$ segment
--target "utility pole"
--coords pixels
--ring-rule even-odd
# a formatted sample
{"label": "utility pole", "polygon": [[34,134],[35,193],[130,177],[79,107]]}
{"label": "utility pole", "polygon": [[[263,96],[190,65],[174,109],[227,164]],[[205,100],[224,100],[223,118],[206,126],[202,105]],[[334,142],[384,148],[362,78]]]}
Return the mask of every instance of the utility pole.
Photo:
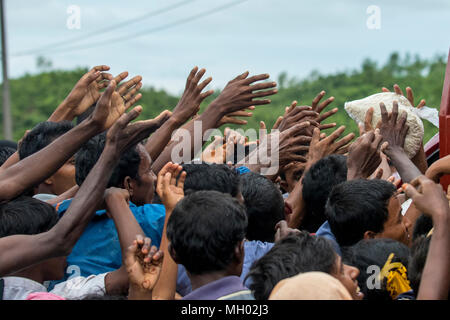
{"label": "utility pole", "polygon": [[0,0],[1,20],[1,35],[2,57],[2,64],[3,86],[2,84],[3,92],[2,98],[3,116],[3,120],[4,138],[8,140],[12,140],[12,124],[10,102],[10,95],[8,75],[7,64],[7,53],[6,40],[5,19],[4,0]]}

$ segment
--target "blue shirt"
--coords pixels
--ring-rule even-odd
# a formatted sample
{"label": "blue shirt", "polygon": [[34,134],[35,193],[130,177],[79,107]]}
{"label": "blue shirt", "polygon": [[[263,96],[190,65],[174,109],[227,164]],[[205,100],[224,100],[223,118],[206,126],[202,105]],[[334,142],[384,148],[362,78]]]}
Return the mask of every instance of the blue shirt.
{"label": "blue shirt", "polygon": [[[244,241],[244,260],[243,267],[240,279],[243,282],[251,267],[254,262],[263,256],[273,247],[274,243],[263,242],[259,241]],[[191,292],[192,292],[192,289],[190,280],[183,265],[178,265],[177,292],[183,296],[185,296]],[[250,279],[246,279],[248,280],[244,283],[247,287]]]}
{"label": "blue shirt", "polygon": [[341,249],[333,233],[332,232],[329,224],[328,221],[325,221],[320,227],[317,231],[315,235],[323,237],[331,241],[333,247],[338,255],[342,256]]}
{"label": "blue shirt", "polygon": [[[113,220],[108,217],[105,210],[100,210],[95,213],[93,218],[77,242],[67,260],[68,267],[64,279],[52,282],[51,287],[58,282],[65,281],[72,276],[82,276],[86,277],[93,274],[99,274],[116,270],[122,266],[122,260],[120,244],[117,231]],[[159,247],[161,241],[165,217],[165,209],[163,205],[159,204],[146,204],[142,206],[137,206],[130,202],[130,209],[147,237],[151,238],[152,245]],[[57,205],[56,210],[61,217],[71,204],[72,199],[68,199]]]}

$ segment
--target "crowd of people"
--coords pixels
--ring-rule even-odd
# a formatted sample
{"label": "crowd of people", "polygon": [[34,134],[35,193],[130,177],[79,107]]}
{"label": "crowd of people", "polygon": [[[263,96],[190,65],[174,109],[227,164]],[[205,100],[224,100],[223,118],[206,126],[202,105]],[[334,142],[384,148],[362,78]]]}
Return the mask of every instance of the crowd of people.
{"label": "crowd of people", "polygon": [[[223,135],[213,137],[208,133],[227,124],[242,125],[255,109],[271,103],[269,97],[277,93],[276,83],[269,81],[269,74],[251,75],[245,72],[232,79],[200,114],[200,104],[214,92],[205,89],[212,79],[204,79],[205,69],[193,68],[187,79],[185,89],[174,110],[165,110],[153,119],[134,121],[142,112],[142,106],[135,106],[141,97],[142,77],[136,76],[128,80],[128,71],[113,77],[106,65],[94,67],[83,76],[47,120],[29,129],[18,143],[2,141],[0,155],[0,300],[88,300],[111,299],[147,300],[355,300],[448,299],[450,280],[450,216],[449,197],[439,183],[440,177],[450,172],[450,157],[445,157],[428,166],[422,143],[415,157],[409,159],[403,147],[408,133],[407,112],[400,112],[396,102],[389,111],[383,103],[368,110],[358,137],[352,133],[344,135],[345,126],[324,122],[339,109],[324,110],[335,100],[322,90],[309,105],[301,106],[294,100],[267,133],[265,122],[260,122],[260,136],[255,140],[248,139],[241,131],[226,128]],[[371,124],[375,108],[381,111],[381,119],[375,127]],[[405,97],[414,105],[413,92],[408,86]],[[393,91],[403,96],[403,91],[396,84]],[[188,160],[181,162],[174,160],[174,154]]]}

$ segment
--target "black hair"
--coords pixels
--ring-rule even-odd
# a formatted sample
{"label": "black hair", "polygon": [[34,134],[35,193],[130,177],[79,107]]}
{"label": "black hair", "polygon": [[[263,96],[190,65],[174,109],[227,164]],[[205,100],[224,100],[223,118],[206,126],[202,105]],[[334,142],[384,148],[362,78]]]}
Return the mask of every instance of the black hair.
{"label": "black hair", "polygon": [[0,237],[4,237],[18,234],[31,235],[38,234],[49,230],[58,222],[58,216],[53,206],[42,201],[26,196],[22,195],[10,201],[6,202],[0,204]]}
{"label": "black hair", "polygon": [[428,237],[423,235],[417,237],[411,246],[409,263],[408,268],[408,279],[409,277],[411,287],[417,296],[420,285],[422,275],[428,253],[431,240],[431,236]]}
{"label": "black hair", "polygon": [[247,219],[244,206],[228,194],[224,194],[216,191],[198,191],[184,197],[175,207],[167,225],[167,237],[179,263],[184,265],[187,271],[192,274],[201,274],[225,270],[232,263],[235,256],[235,248],[244,239],[247,226]]}
{"label": "black hair", "polygon": [[325,213],[330,225],[330,228],[340,246],[350,246],[356,243],[363,238],[366,231],[372,231],[376,233],[382,232],[384,228],[384,224],[388,218],[388,204],[391,197],[395,194],[396,190],[392,183],[382,180],[361,180],[355,180],[347,181],[334,187],[331,192],[325,208]]}
{"label": "black hair", "polygon": [[239,188],[240,178],[238,173],[224,164],[209,164],[204,162],[202,163],[191,163],[182,165],[183,169],[187,173],[184,188],[185,193],[187,193],[204,190],[212,190],[229,194],[233,197],[237,196],[239,192]]}
{"label": "black hair", "polygon": [[70,121],[52,122],[46,121],[40,123],[33,128],[23,139],[19,146],[19,158],[23,159],[39,151],[44,148],[50,144],[55,140],[72,129],[74,126]]}
{"label": "black hair", "polygon": [[[106,131],[92,138],[83,145],[76,155],[75,160],[75,164],[76,172],[75,177],[76,181],[79,186],[84,182],[89,173],[95,165],[103,151],[106,141]],[[123,187],[123,182],[125,177],[129,176],[133,179],[139,181],[139,172],[138,172],[141,159],[138,151],[137,151],[136,145],[123,152],[117,165],[114,169],[108,183],[107,187]]]}
{"label": "black hair", "polygon": [[[408,267],[409,255],[409,248],[402,243],[391,239],[364,239],[350,247],[346,247],[342,248],[342,258],[344,263],[358,268],[360,271],[358,278],[357,277],[359,287],[364,294],[364,299],[371,300],[393,300],[386,288],[386,278],[380,285],[378,289],[375,285],[375,278],[373,282],[368,277],[378,277],[378,273],[368,267],[376,266],[381,270],[385,264],[390,254],[395,253],[392,262],[401,262],[406,269]],[[374,287],[370,289],[369,283],[374,285]]]}
{"label": "black hair", "polygon": [[8,158],[16,152],[16,150],[10,147],[0,147],[0,166],[1,166],[5,163]]}
{"label": "black hair", "polygon": [[248,225],[246,238],[249,240],[259,240],[265,242],[274,242],[275,226],[278,222],[284,219],[284,201],[279,189],[266,177],[252,172],[241,175],[241,189],[243,197],[245,201],[246,209],[248,220]]}
{"label": "black hair", "polygon": [[416,220],[413,231],[412,238],[413,241],[418,238],[422,235],[426,236],[433,227],[433,222],[431,217],[427,215],[423,214],[421,214]]}
{"label": "black hair", "polygon": [[303,272],[318,271],[324,272],[330,274],[337,271],[337,256],[329,240],[321,237],[311,235],[306,232],[302,232],[297,235],[291,235],[281,240],[274,245],[271,250],[258,260],[253,263],[249,272],[246,277],[251,283],[249,286],[256,300],[267,300],[271,292],[276,284],[283,279],[291,277]]}
{"label": "black hair", "polygon": [[17,146],[18,147],[16,142],[8,140],[0,140],[0,148],[7,147],[17,150]]}
{"label": "black hair", "polygon": [[325,212],[325,205],[332,188],[338,184],[347,181],[347,171],[346,156],[333,154],[323,158],[318,161],[306,172],[302,181],[303,186],[302,190],[302,194],[305,205],[305,214],[300,228],[314,233],[326,221]]}

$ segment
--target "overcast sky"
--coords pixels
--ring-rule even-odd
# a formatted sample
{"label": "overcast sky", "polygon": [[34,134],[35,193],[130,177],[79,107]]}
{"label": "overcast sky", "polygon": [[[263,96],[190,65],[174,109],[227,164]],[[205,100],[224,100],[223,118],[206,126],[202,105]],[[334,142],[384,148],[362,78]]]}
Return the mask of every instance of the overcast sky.
{"label": "overcast sky", "polygon": [[[36,74],[36,57],[41,55],[52,61],[54,68],[69,69],[79,66],[110,65],[114,74],[127,69],[132,75],[142,74],[144,84],[162,88],[176,94],[182,91],[186,77],[192,67],[196,65],[207,69],[207,75],[213,77],[212,88],[222,88],[228,80],[248,69],[252,73],[270,73],[275,80],[282,71],[299,78],[305,77],[313,70],[328,73],[357,68],[366,56],[383,64],[391,52],[418,54],[425,59],[438,54],[447,54],[450,46],[450,0],[411,1],[373,0],[336,1],[248,0],[244,1],[222,0],[107,1],[27,0],[6,0],[7,39],[10,77],[17,77],[27,72]],[[176,8],[94,36],[93,33],[177,4]],[[67,24],[68,20],[76,27],[76,12],[68,13],[68,8],[75,4],[80,10],[80,28],[69,28]],[[379,8],[379,29],[371,29],[366,25],[376,26],[377,21],[373,11],[367,13],[368,7],[373,5]],[[71,41],[62,45],[57,44],[65,41]],[[45,47],[39,54],[36,50]]]}

